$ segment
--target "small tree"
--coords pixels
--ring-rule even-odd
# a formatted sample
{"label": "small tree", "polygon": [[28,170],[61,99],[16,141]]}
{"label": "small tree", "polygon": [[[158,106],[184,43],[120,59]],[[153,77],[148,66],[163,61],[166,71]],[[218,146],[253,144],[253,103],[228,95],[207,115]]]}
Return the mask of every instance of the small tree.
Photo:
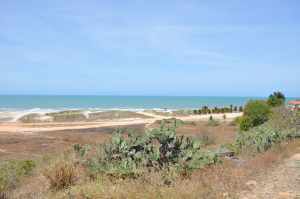
{"label": "small tree", "polygon": [[272,107],[275,107],[283,105],[285,103],[285,99],[286,99],[284,95],[284,94],[279,91],[277,92],[272,92],[274,93],[270,95],[267,101],[268,105]]}
{"label": "small tree", "polygon": [[269,119],[269,116],[271,112],[270,107],[265,101],[261,100],[250,100],[246,105],[244,109],[244,114],[241,120],[240,125],[240,129],[243,130],[248,130],[249,128],[257,126],[264,123],[265,122]]}

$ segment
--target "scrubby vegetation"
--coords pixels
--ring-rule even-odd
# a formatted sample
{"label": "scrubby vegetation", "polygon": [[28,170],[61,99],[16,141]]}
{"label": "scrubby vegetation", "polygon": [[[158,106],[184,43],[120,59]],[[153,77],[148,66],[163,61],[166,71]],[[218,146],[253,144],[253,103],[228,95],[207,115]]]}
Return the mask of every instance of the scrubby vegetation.
{"label": "scrubby vegetation", "polygon": [[128,111],[119,111],[115,110],[117,111],[111,111],[97,112],[93,112],[89,113],[88,121],[95,121],[105,119],[111,119],[128,118],[152,118],[150,117],[139,113]]}
{"label": "scrubby vegetation", "polygon": [[[111,142],[95,147],[95,150],[89,150],[93,154],[92,158],[87,158],[92,156],[87,152],[86,147],[82,147],[77,145],[74,147],[82,161],[92,175],[101,174],[124,178],[129,177],[137,177],[141,175],[145,172],[158,172],[164,170],[169,170],[173,169],[179,172],[188,172],[192,170],[201,168],[207,165],[217,163],[217,157],[215,153],[202,149],[201,145],[201,141],[196,139],[182,136],[176,136],[175,128],[171,128],[163,126],[159,129],[154,129],[143,135],[135,135],[131,134],[127,135],[123,135],[119,132],[116,132],[113,136]],[[98,151],[95,154],[94,151]]]}
{"label": "scrubby vegetation", "polygon": [[278,107],[271,109],[264,102],[260,101],[251,102],[247,103],[245,110],[245,115],[241,118],[239,120],[241,130],[239,133],[233,148],[238,151],[263,152],[269,149],[275,144],[277,144],[287,140],[289,140],[300,137],[300,131],[299,127],[300,117],[298,113],[290,110],[284,107]]}
{"label": "scrubby vegetation", "polygon": [[265,101],[261,100],[251,100],[245,105],[244,112],[243,116],[239,119],[240,126],[240,130],[245,131],[249,130],[249,129],[257,126],[262,124],[268,120],[271,112],[271,108],[270,107]]}
{"label": "scrubby vegetation", "polygon": [[32,171],[35,166],[35,163],[31,160],[13,160],[9,161],[4,161],[0,163],[0,196],[1,194],[4,196],[6,192],[10,189],[15,188],[20,181],[22,177],[29,175]]}
{"label": "scrubby vegetation", "polygon": [[238,136],[236,141],[236,145],[238,149],[242,151],[247,150],[247,152],[263,152],[267,150],[273,146],[274,145],[289,139],[292,139],[298,136],[297,132],[295,129],[291,129],[281,130],[274,128],[267,123],[260,126],[254,128],[248,131],[244,131],[240,132]]}
{"label": "scrubby vegetation", "polygon": [[58,162],[48,168],[43,172],[44,176],[48,179],[50,186],[51,190],[52,189],[58,190],[70,187],[72,185],[74,185],[76,180],[77,180],[78,174],[76,168],[73,164],[72,162],[63,161],[59,161],[61,162]]}
{"label": "scrubby vegetation", "polygon": [[[39,174],[43,176],[47,186],[42,195],[46,198],[186,198],[239,198],[237,192],[243,189],[245,182],[241,176],[249,176],[265,165],[267,169],[277,157],[276,147],[287,143],[300,137],[300,112],[291,111],[283,106],[274,106],[266,101],[256,100],[247,102],[244,111],[244,115],[229,123],[223,118],[225,122],[215,121],[212,115],[207,122],[203,122],[201,127],[198,122],[193,126],[188,122],[173,118],[157,121],[144,132],[135,133],[131,131],[119,129],[109,136],[109,141],[101,144],[74,144],[72,150],[65,153],[59,158],[55,157],[44,165]],[[6,197],[3,192],[15,188],[22,178],[30,174],[35,165],[32,161],[10,162],[0,163],[0,197]],[[241,130],[236,134],[231,131],[230,138],[224,141],[225,133],[222,142],[214,137],[215,133],[210,130],[225,128],[238,129],[231,124],[238,124]],[[237,107],[231,106],[228,111],[239,111]],[[197,132],[190,133],[191,129],[201,130],[201,133]],[[206,108],[205,114],[213,111]],[[70,113],[63,113],[58,117],[61,117]],[[249,172],[249,166],[254,168]],[[180,131],[180,136],[175,133]],[[183,136],[189,135],[194,137]]]}
{"label": "scrubby vegetation", "polygon": [[83,121],[87,120],[86,116],[80,111],[75,110],[73,111],[64,111],[52,113],[48,113],[45,115],[52,117],[54,122],[68,122]]}

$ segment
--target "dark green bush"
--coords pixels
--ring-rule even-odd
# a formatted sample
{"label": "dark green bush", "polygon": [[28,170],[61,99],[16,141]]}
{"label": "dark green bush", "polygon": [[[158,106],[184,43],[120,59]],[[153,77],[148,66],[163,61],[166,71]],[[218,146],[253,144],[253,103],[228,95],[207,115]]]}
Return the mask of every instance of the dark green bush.
{"label": "dark green bush", "polygon": [[266,102],[261,100],[250,100],[246,105],[244,109],[244,114],[241,119],[240,122],[240,130],[245,131],[250,129],[248,128],[251,128],[262,124],[268,120],[271,112],[271,110],[270,108]]}
{"label": "dark green bush", "polygon": [[268,105],[272,107],[276,107],[279,106],[284,105],[285,101],[285,97],[284,94],[279,91],[278,92],[274,92],[274,93],[270,95],[267,101]]}

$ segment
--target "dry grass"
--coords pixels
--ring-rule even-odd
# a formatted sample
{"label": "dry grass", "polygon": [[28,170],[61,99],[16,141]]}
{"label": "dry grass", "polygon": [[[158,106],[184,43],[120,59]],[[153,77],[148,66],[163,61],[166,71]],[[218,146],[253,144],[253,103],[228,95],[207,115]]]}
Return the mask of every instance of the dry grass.
{"label": "dry grass", "polygon": [[[33,186],[27,186],[28,190],[22,190],[28,194],[26,196],[33,196],[31,197],[19,197],[22,198],[33,198],[38,195],[44,198],[80,198],[84,199],[91,198],[165,198],[203,198],[207,199],[222,198],[238,198],[242,192],[249,189],[246,184],[249,180],[254,180],[276,165],[299,149],[300,145],[300,140],[279,145],[266,152],[253,157],[246,156],[234,161],[230,160],[224,159],[222,163],[217,165],[208,167],[194,172],[189,176],[185,177],[170,173],[150,173],[136,179],[112,179],[107,176],[99,176],[95,179],[88,179],[83,170],[77,171],[81,179],[74,186],[74,181],[65,183],[65,180],[57,180],[62,182],[62,187],[70,187],[67,189],[63,189],[52,191],[53,189],[43,190]],[[52,166],[49,167],[57,170],[51,170],[52,175],[58,176],[56,179],[62,179],[60,176],[67,176],[65,179],[70,179],[69,171],[75,169],[73,168],[62,172],[61,168],[65,166],[69,168],[69,160],[65,160],[56,167]],[[167,178],[173,182],[169,185],[165,185],[162,180]],[[44,178],[40,178],[41,182],[38,184],[46,184],[50,179]],[[36,179],[30,182],[35,183]]]}
{"label": "dry grass", "polygon": [[[150,173],[136,179],[125,179],[113,180],[107,176],[99,176],[95,179],[90,179],[85,172],[74,165],[74,159],[70,159],[63,157],[58,159],[55,164],[47,165],[47,163],[54,162],[52,156],[44,164],[46,169],[39,169],[45,172],[43,177],[43,172],[39,172],[34,176],[24,180],[21,187],[16,190],[18,197],[14,198],[65,198],[88,199],[101,198],[150,198],[203,198],[207,199],[220,198],[238,198],[243,191],[249,189],[245,184],[250,180],[256,179],[277,164],[297,151],[300,146],[300,139],[272,147],[269,151],[254,156],[244,155],[237,160],[229,160],[225,159],[222,164],[208,167],[194,172],[189,176],[180,176],[169,173]],[[198,122],[194,125],[184,125],[178,128],[178,134],[203,137],[207,136],[214,141],[216,146],[234,141],[236,128],[225,122],[216,127],[207,126],[205,122]],[[69,144],[81,139],[81,143],[87,143],[102,142],[104,137],[109,138],[110,134],[98,134],[99,129],[94,132],[52,132],[51,136],[59,138],[60,142],[65,142]],[[170,185],[165,185],[162,180],[166,178],[172,182]],[[44,134],[50,137],[50,133]],[[83,140],[90,136],[89,140]],[[59,151],[64,151],[61,147]],[[99,136],[98,140],[95,136]]]}
{"label": "dry grass", "polygon": [[262,175],[276,165],[299,149],[300,142],[299,140],[279,145],[266,152],[253,157],[243,157],[243,159],[234,161],[225,159],[222,164],[217,165],[205,168],[192,173],[188,178],[180,176],[172,176],[172,185],[166,185],[162,184],[162,173],[150,173],[143,177],[136,179],[115,180],[113,181],[105,176],[100,176],[95,181],[91,181],[71,187],[70,191],[61,191],[51,196],[57,198],[65,198],[70,195],[70,194],[76,198],[175,198],[203,198],[207,199],[214,198],[238,198],[242,192],[248,190],[247,182],[256,178]]}
{"label": "dry grass", "polygon": [[51,167],[46,169],[43,173],[43,174],[47,179],[49,181],[50,187],[51,189],[58,190],[64,189],[74,185],[77,180],[79,175],[77,170],[75,166],[71,163],[62,161],[57,163]]}

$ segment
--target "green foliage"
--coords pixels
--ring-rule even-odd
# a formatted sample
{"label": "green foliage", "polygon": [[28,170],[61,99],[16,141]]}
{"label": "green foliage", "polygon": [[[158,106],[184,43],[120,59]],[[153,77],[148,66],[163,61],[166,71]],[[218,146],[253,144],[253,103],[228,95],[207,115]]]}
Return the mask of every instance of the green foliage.
{"label": "green foliage", "polygon": [[265,101],[259,100],[250,100],[246,105],[244,109],[244,114],[240,120],[240,130],[245,131],[249,130],[251,128],[262,124],[268,120],[271,112],[271,110],[267,103]]}
{"label": "green foliage", "polygon": [[275,107],[283,105],[285,102],[285,98],[284,94],[279,91],[278,92],[274,92],[274,93],[270,95],[267,101],[268,105],[272,107]]}
{"label": "green foliage", "polygon": [[242,116],[244,117],[240,117],[238,121],[240,129],[240,130],[244,131],[248,131],[249,129],[253,127],[253,124],[248,116]]}
{"label": "green foliage", "polygon": [[[283,107],[276,107],[273,111],[267,122],[259,126],[252,128],[247,131],[241,131],[238,136],[235,143],[232,147],[236,151],[241,151],[262,152],[268,150],[273,144],[279,143],[286,140],[298,138],[300,137],[300,130],[298,127],[300,119],[300,116],[296,113],[287,109]],[[247,122],[243,121],[240,121],[240,125],[244,125],[247,126]],[[241,118],[245,120],[245,117]]]}
{"label": "green foliage", "polygon": [[287,139],[292,139],[290,138],[296,137],[297,133],[296,131],[292,129],[280,130],[270,127],[269,124],[265,124],[254,128],[249,131],[244,131],[240,132],[235,143],[237,147],[238,148],[242,151],[246,150],[252,152],[263,152],[267,150],[273,145],[277,143],[279,143]]}
{"label": "green foliage", "polygon": [[207,106],[203,106],[202,108],[194,110],[193,111],[194,114],[203,114],[220,113],[227,113],[238,112],[242,112],[242,111],[243,108],[241,106],[239,110],[237,106],[230,105],[229,107],[217,107],[211,108]]}
{"label": "green foliage", "polygon": [[[136,177],[146,171],[159,171],[172,168],[175,168],[179,171],[190,171],[194,169],[197,169],[209,164],[213,164],[217,162],[217,157],[215,153],[201,150],[201,142],[198,140],[182,136],[176,136],[175,127],[166,127],[162,126],[161,128],[152,130],[143,135],[137,135],[129,134],[128,136],[115,133],[112,137],[111,142],[97,146],[97,153],[91,158],[87,158],[83,157],[86,166],[92,174],[103,173],[111,176],[124,178],[127,177]],[[86,157],[90,157],[88,154]]]}
{"label": "green foliage", "polygon": [[5,161],[0,163],[0,193],[8,190],[15,187],[23,176],[29,175],[32,171],[35,166],[35,163],[31,160],[13,160],[9,161]]}

